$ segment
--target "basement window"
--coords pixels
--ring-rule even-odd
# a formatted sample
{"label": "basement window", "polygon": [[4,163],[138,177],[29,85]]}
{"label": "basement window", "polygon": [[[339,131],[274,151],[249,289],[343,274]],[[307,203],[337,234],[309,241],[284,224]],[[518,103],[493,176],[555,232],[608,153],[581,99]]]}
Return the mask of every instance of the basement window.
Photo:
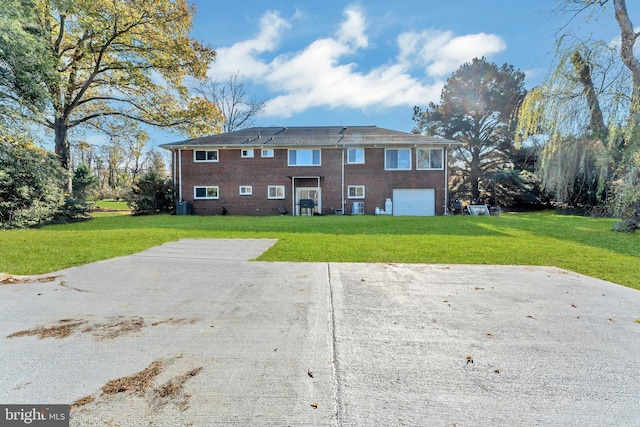
{"label": "basement window", "polygon": [[348,198],[353,199],[364,199],[365,197],[365,186],[363,185],[350,185],[352,186],[348,186]]}
{"label": "basement window", "polygon": [[283,185],[274,185],[272,186],[268,186],[268,199],[284,199],[285,197],[285,186]]}
{"label": "basement window", "polygon": [[199,187],[194,187],[194,199],[219,199],[219,186],[201,186]]}

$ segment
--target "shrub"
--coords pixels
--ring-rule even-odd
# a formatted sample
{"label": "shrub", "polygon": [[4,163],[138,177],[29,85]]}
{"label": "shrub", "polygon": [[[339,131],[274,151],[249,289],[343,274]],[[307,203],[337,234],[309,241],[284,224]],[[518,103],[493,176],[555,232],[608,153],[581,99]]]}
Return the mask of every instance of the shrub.
{"label": "shrub", "polygon": [[172,212],[174,207],[173,188],[173,184],[171,180],[154,169],[142,175],[133,187],[127,198],[127,204],[133,211],[134,215],[154,214],[166,212]]}
{"label": "shrub", "polygon": [[0,135],[0,228],[4,229],[17,228],[25,228],[53,222],[66,222],[78,219],[84,219],[89,217],[89,206],[83,201],[72,198],[64,194],[64,188],[67,182],[67,171],[63,168],[55,155],[37,147],[33,143],[24,141],[4,135]]}

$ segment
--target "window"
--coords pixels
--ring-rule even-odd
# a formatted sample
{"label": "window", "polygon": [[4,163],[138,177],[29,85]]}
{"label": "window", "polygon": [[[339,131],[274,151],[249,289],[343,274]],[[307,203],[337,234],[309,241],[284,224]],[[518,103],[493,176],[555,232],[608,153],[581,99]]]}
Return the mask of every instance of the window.
{"label": "window", "polygon": [[385,170],[411,170],[411,149],[385,149]]}
{"label": "window", "polygon": [[289,149],[288,166],[320,166],[320,149]]}
{"label": "window", "polygon": [[195,150],[194,153],[194,161],[197,162],[218,162],[218,150]]}
{"label": "window", "polygon": [[239,195],[252,195],[252,186],[240,186],[239,189]]}
{"label": "window", "polygon": [[443,149],[418,149],[416,156],[417,165],[417,169],[443,169]]}
{"label": "window", "polygon": [[219,199],[219,186],[203,186],[201,187],[194,187],[194,199]]}
{"label": "window", "polygon": [[244,158],[253,158],[254,156],[254,150],[252,149],[242,149],[241,152],[241,157]]}
{"label": "window", "polygon": [[347,152],[347,163],[352,164],[363,164],[365,163],[364,158],[364,149],[362,148],[359,148],[355,149],[348,149]]}
{"label": "window", "polygon": [[364,199],[365,197],[365,186],[363,185],[354,185],[352,186],[348,186],[348,198],[355,199]]}
{"label": "window", "polygon": [[275,186],[268,186],[268,199],[284,199],[285,197],[285,186],[283,185],[277,185]]}
{"label": "window", "polygon": [[264,158],[273,158],[274,156],[274,150],[272,149],[262,149],[261,152],[261,157]]}

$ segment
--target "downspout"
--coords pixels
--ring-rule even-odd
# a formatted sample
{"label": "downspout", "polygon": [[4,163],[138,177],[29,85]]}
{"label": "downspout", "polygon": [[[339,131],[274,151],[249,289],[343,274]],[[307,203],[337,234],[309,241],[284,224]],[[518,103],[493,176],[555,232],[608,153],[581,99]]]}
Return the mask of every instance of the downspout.
{"label": "downspout", "polygon": [[292,196],[291,200],[292,206],[292,215],[295,216],[296,216],[295,189],[295,176],[293,176],[291,177],[292,183]]}
{"label": "downspout", "polygon": [[342,154],[341,165],[341,211],[344,216],[345,210],[345,162],[346,148],[343,144]]}
{"label": "downspout", "polygon": [[182,185],[183,187],[182,178],[182,158],[181,154],[182,150],[180,148],[178,151],[178,166],[179,186],[179,201],[183,201],[183,196]]}
{"label": "downspout", "polygon": [[445,176],[444,185],[444,215],[447,215],[448,211],[448,173],[449,157],[448,159],[449,153],[448,154],[450,145],[447,145],[444,149],[445,154],[444,158],[445,162],[444,167],[444,178]]}
{"label": "downspout", "polygon": [[177,183],[177,153],[175,149],[172,149],[171,154],[172,152],[172,166],[173,178],[174,188],[173,192],[174,198],[177,198],[177,187],[176,189]]}

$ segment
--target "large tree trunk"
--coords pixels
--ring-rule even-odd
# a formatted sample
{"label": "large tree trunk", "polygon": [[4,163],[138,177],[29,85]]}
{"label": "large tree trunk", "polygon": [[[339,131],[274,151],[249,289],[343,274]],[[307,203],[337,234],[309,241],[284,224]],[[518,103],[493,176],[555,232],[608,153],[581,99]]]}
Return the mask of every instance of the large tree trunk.
{"label": "large tree trunk", "polygon": [[71,167],[70,158],[70,148],[68,138],[68,125],[64,118],[56,118],[54,125],[55,145],[55,152],[59,157],[61,165],[68,171],[67,192],[71,195],[72,187]]}
{"label": "large tree trunk", "polygon": [[[628,186],[633,187],[640,185],[640,165],[637,161],[638,152],[640,150],[640,60],[634,56],[634,45],[640,34],[634,31],[634,26],[629,17],[625,0],[613,0],[615,12],[615,16],[621,31],[621,40],[620,55],[622,60],[631,73],[632,79],[632,93],[628,121],[627,125],[629,130],[626,139],[622,161],[618,168],[619,175],[624,175]],[[621,218],[622,223],[619,229],[632,232],[639,228],[640,214],[640,203],[636,200],[625,209],[625,215]]]}

